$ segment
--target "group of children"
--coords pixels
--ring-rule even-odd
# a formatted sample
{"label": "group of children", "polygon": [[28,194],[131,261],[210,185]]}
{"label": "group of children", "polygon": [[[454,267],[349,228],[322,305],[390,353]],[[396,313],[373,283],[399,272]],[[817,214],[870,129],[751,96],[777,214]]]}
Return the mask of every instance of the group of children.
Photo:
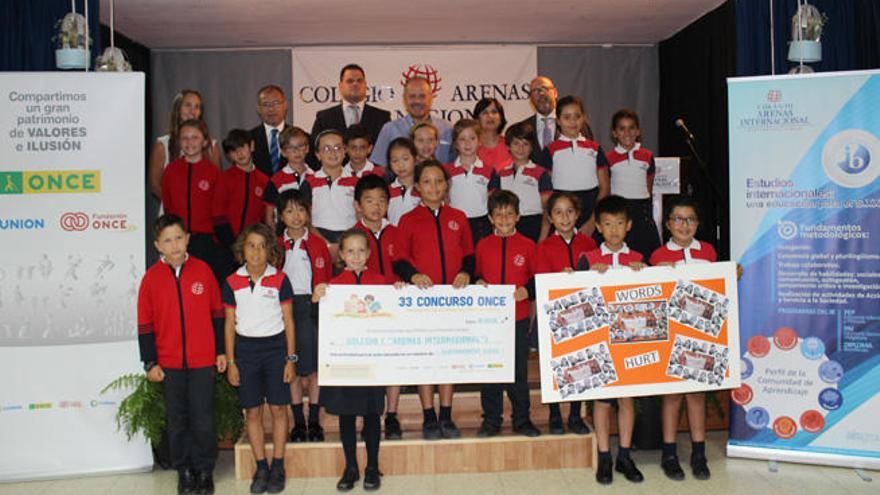
{"label": "group of children", "polygon": [[[445,165],[432,158],[438,142],[438,130],[428,123],[415,125],[409,137],[392,140],[387,153],[389,172],[367,160],[372,148],[368,132],[356,125],[342,132],[329,129],[312,138],[297,126],[285,129],[278,140],[286,165],[270,178],[255,169],[250,157],[253,147],[245,131],[232,130],[222,144],[233,166],[224,172],[203,158],[207,145],[202,121],[183,121],[180,131],[182,157],[170,164],[161,183],[166,212],[156,223],[155,246],[162,258],[145,275],[138,300],[141,357],[150,380],[165,381],[169,436],[181,493],[213,493],[213,427],[209,433],[210,394],[197,395],[196,380],[226,371],[229,382],[238,387],[257,467],[250,492],[280,492],[284,486],[283,448],[274,449],[272,462],[267,460],[261,416],[265,402],[272,416],[272,444],[324,440],[319,407],[338,416],[346,467],[336,488],[349,491],[361,477],[356,458],[356,416],[362,416],[367,458],[363,487],[368,490],[380,488],[378,453],[383,412],[386,441],[402,436],[397,410],[401,387],[318,387],[317,307],[329,284],[411,284],[423,289],[438,283],[460,288],[472,283],[516,285],[515,382],[481,387],[483,421],[477,435],[488,438],[499,433],[502,422],[502,394],[505,389],[512,403],[512,430],[530,438],[541,434],[531,421],[527,369],[536,273],[646,267],[640,249],[649,249],[651,264],[672,264],[715,259],[711,246],[694,240],[698,219],[695,205],[684,199],[670,211],[666,224],[673,238],[662,248],[651,217],[641,218],[653,179],[653,157],[638,144],[638,116],[624,109],[615,115],[610,129],[617,145],[607,156],[596,142],[586,138],[584,108],[578,97],[564,97],[557,104],[559,137],[547,146],[553,170],[544,169],[530,159],[538,144],[531,124],[515,124],[503,135],[513,161],[498,173],[479,159],[479,122],[463,118],[452,129],[457,160]],[[422,436],[427,439],[460,437],[452,416],[454,386],[439,383],[439,409],[435,408],[434,386],[418,386],[423,412]],[[643,479],[629,455],[634,415],[632,398],[617,400],[620,438],[616,469],[632,482]],[[594,404],[594,423],[599,449],[598,482],[612,481],[612,460],[609,450],[611,400]],[[681,396],[664,397],[664,471],[672,478],[683,479],[674,444]],[[701,396],[687,395],[694,447],[691,462],[696,478],[708,478],[703,446]],[[579,402],[571,402],[567,424],[573,433],[588,434]],[[550,405],[549,433],[565,433],[560,407]],[[304,162],[312,144],[322,167],[314,171]],[[288,435],[287,406],[292,407],[294,424]],[[308,420],[304,408],[304,395],[309,397]]]}

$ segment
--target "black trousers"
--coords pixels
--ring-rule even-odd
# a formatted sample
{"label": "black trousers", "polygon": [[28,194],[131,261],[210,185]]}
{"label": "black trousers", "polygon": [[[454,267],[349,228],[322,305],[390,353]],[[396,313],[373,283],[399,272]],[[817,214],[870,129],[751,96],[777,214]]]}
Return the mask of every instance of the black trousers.
{"label": "black trousers", "polygon": [[164,390],[167,424],[167,429],[172,466],[176,469],[192,468],[198,471],[212,471],[217,457],[217,439],[214,421],[214,391],[215,373],[212,367],[185,370],[165,369]]}
{"label": "black trousers", "polygon": [[[341,441],[345,458],[346,468],[358,469],[358,464],[356,454],[356,445],[357,441],[356,434],[356,415],[351,415],[345,414],[338,417]],[[380,438],[380,423],[379,414],[369,414],[363,416],[363,433],[367,454],[367,468],[378,468],[378,461]]]}
{"label": "black trousers", "polygon": [[503,400],[503,393],[505,389],[512,406],[512,415],[511,422],[514,427],[518,427],[529,421],[530,407],[530,397],[528,381],[529,327],[529,319],[523,319],[516,322],[515,329],[516,334],[515,349],[515,383],[500,384],[502,383],[484,384],[481,388],[481,401],[484,421],[495,426],[500,426],[502,422]]}

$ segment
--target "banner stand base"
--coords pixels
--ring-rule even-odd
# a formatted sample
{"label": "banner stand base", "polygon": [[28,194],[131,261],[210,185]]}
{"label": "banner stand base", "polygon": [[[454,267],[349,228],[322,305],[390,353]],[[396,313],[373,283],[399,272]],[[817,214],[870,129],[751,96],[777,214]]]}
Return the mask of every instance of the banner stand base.
{"label": "banner stand base", "polygon": [[768,469],[774,473],[773,464],[780,462],[787,462],[822,465],[853,468],[857,471],[864,470],[880,470],[880,458],[874,458],[848,455],[798,451],[736,445],[728,443],[727,448],[727,457],[746,458],[768,461]]}
{"label": "banner stand base", "polygon": [[873,480],[871,476],[866,472],[862,469],[854,469],[855,473],[862,479],[862,481],[868,482],[872,482]]}

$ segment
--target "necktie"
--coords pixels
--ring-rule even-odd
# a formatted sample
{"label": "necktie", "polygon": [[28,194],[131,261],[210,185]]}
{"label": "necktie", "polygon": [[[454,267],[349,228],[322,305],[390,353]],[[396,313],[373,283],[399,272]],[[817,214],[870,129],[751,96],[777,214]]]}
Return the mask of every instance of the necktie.
{"label": "necktie", "polygon": [[278,129],[273,128],[271,131],[271,137],[269,145],[269,152],[271,160],[273,175],[279,169],[280,159],[279,147],[278,138]]}
{"label": "necktie", "polygon": [[542,135],[542,147],[545,147],[550,144],[553,140],[553,132],[550,126],[551,119],[548,117],[543,117],[542,120],[544,124]]}
{"label": "necktie", "polygon": [[360,118],[360,110],[358,106],[354,105],[350,105],[346,107],[349,119],[348,118],[349,122],[348,126],[356,125],[359,124]]}

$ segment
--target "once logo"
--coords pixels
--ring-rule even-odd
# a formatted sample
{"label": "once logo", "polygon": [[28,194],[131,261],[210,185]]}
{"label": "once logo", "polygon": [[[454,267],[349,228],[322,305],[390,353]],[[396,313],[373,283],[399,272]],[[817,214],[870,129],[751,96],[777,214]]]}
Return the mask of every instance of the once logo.
{"label": "once logo", "polygon": [[12,171],[0,172],[0,194],[30,194],[75,193],[97,193],[101,191],[101,174],[99,170],[80,170],[58,171]]}
{"label": "once logo", "polygon": [[860,188],[872,183],[880,174],[880,165],[877,160],[880,155],[880,141],[872,134],[860,129],[849,129],[838,133],[831,137],[823,147],[822,156],[822,163],[826,174],[830,180],[843,187],[850,188]]}
{"label": "once logo", "polygon": [[61,228],[67,231],[83,231],[87,229],[89,225],[89,216],[82,212],[65,212],[60,218],[60,224]]}

